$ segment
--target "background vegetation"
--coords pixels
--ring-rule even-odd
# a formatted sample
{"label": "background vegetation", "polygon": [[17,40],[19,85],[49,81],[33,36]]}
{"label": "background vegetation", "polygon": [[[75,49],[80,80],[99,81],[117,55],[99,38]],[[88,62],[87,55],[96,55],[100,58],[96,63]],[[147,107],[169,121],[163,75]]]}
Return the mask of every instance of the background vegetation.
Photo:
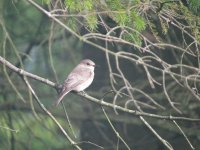
{"label": "background vegetation", "polygon": [[[200,0],[177,0],[171,1],[161,0],[39,0],[0,0],[0,131],[0,150],[19,150],[28,149],[39,150],[50,149],[54,150],[69,149],[80,149],[89,150],[103,149],[107,150],[118,149],[156,150],[167,149],[183,150],[194,149],[200,149],[200,99],[199,88],[200,78],[199,74],[200,70]],[[57,107],[53,105],[57,97],[57,92],[69,72],[84,58],[92,59],[99,67],[95,71],[95,79],[93,83],[86,91],[89,95],[84,95],[80,93],[71,93],[66,96],[63,104]]]}

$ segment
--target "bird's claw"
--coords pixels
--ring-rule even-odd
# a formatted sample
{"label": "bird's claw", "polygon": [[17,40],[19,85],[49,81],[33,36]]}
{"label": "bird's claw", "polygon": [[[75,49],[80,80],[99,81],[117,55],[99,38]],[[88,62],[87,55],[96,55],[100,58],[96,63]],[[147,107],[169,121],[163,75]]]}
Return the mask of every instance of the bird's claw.
{"label": "bird's claw", "polygon": [[88,94],[84,91],[83,91],[78,92],[84,96]]}

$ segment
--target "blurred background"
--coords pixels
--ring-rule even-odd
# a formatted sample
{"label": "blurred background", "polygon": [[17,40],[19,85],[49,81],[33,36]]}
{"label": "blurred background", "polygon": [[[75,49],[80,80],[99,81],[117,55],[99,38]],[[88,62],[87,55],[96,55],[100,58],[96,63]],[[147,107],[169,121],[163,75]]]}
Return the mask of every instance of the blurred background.
{"label": "blurred background", "polygon": [[[95,78],[93,84],[85,91],[90,95],[98,99],[102,99],[111,104],[115,104],[127,109],[136,110],[149,114],[153,113],[159,116],[174,116],[200,119],[199,75],[200,21],[199,15],[200,5],[199,0],[183,1],[156,1],[128,0],[50,0],[0,0],[0,55],[15,66],[36,75],[61,85],[70,71],[83,59],[87,58],[92,60],[99,66],[95,70]],[[139,150],[158,150],[171,149],[163,141],[168,141],[174,150],[200,149],[200,122],[192,120],[170,120],[148,117],[144,117],[145,121],[154,129],[159,136],[152,132],[142,119],[138,116],[111,108],[104,107],[106,115],[103,111],[101,106],[73,93],[68,94],[64,99],[64,104],[71,123],[72,130],[68,122],[62,104],[57,107],[53,106],[58,95],[55,89],[39,81],[27,78],[42,104],[46,107],[59,122],[72,139],[84,150],[95,150],[99,149],[112,150],[134,149]],[[76,149],[69,142],[55,123],[36,101],[30,90],[28,89],[21,76],[1,64],[0,69],[0,150],[7,150],[57,150]],[[45,10],[50,11],[50,18],[45,14]],[[67,28],[61,25],[61,21]]]}

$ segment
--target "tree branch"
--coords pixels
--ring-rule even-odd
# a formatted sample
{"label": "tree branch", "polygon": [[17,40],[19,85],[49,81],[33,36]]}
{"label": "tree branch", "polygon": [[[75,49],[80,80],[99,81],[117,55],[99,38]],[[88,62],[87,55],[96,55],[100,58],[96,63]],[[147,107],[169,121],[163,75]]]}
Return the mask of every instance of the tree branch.
{"label": "tree branch", "polygon": [[[100,105],[106,107],[118,110],[124,112],[129,113],[127,114],[132,114],[136,116],[142,116],[159,119],[170,120],[190,121],[195,122],[200,122],[200,119],[189,118],[185,117],[168,116],[166,116],[154,114],[142,112],[135,110],[128,109],[117,105],[115,105],[111,103],[106,102],[102,100],[100,100],[87,94],[79,93],[75,93],[78,95],[87,99],[88,100]],[[43,83],[49,86],[54,88],[58,91],[61,87],[61,85],[57,85],[57,84],[49,80],[36,75],[28,72],[19,68],[16,67],[12,64],[6,60],[2,57],[0,55],[0,62],[3,66],[4,65],[16,73],[21,76],[25,76],[33,79]]]}

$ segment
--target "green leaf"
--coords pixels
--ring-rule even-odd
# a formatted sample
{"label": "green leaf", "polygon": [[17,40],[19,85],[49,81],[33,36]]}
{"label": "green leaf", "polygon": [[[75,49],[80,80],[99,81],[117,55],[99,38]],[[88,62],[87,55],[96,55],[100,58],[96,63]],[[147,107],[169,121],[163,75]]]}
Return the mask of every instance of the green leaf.
{"label": "green leaf", "polygon": [[50,4],[51,0],[42,0],[43,5],[44,4],[48,4],[46,5]]}
{"label": "green leaf", "polygon": [[86,0],[85,2],[84,0],[84,5],[85,9],[90,10],[94,9],[93,8],[93,5],[92,0]]}
{"label": "green leaf", "polygon": [[143,17],[138,15],[137,12],[133,11],[131,11],[130,14],[131,23],[133,24],[134,28],[140,32],[144,30],[146,27],[146,23]]}
{"label": "green leaf", "polygon": [[200,1],[198,0],[190,0],[188,3],[190,8],[195,14],[200,15],[200,11],[199,13],[200,9]]}
{"label": "green leaf", "polygon": [[136,33],[130,32],[132,33],[127,33],[123,34],[122,38],[127,41],[132,42],[139,46],[143,45],[142,44],[142,38]]}
{"label": "green leaf", "polygon": [[144,30],[146,28],[146,24],[144,19],[142,17],[138,16],[136,16],[134,22],[133,22],[135,29],[139,31],[139,32]]}
{"label": "green leaf", "polygon": [[98,20],[96,15],[89,15],[85,18],[89,28],[92,30],[95,30],[97,27]]}
{"label": "green leaf", "polygon": [[127,25],[126,24],[129,20],[129,18],[127,14],[125,13],[118,13],[116,14],[115,14],[113,19],[120,25],[123,26]]}
{"label": "green leaf", "polygon": [[65,0],[64,3],[67,8],[71,8],[72,9],[73,8],[74,9],[76,5],[75,6],[75,1],[73,0]]}
{"label": "green leaf", "polygon": [[64,2],[66,7],[71,11],[78,11],[79,12],[85,10],[92,10],[93,8],[93,1],[91,0],[86,0],[82,1],[76,0],[65,0]]}
{"label": "green leaf", "polygon": [[76,31],[74,32],[78,31],[77,23],[75,19],[76,18],[68,18],[67,25],[68,26],[74,31]]}

